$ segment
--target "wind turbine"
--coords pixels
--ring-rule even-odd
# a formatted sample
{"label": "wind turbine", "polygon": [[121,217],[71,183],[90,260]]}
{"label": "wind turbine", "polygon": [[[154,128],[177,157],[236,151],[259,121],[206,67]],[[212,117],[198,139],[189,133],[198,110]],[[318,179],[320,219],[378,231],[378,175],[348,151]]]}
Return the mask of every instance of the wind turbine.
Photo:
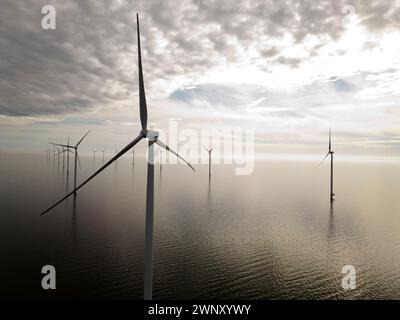
{"label": "wind turbine", "polygon": [[104,165],[104,157],[105,149],[101,151],[102,153],[102,161]]}
{"label": "wind turbine", "polygon": [[64,147],[62,147],[62,158],[63,168],[62,166],[63,170],[63,177],[64,179],[65,165],[65,154],[66,150],[70,150]]}
{"label": "wind turbine", "polygon": [[93,153],[93,161],[97,160],[96,159],[96,150],[94,150]]}
{"label": "wind turbine", "polygon": [[56,148],[54,144],[53,147],[53,166],[55,169],[55,162],[56,152]]}
{"label": "wind turbine", "polygon": [[[61,153],[63,156],[63,160],[62,158],[63,164],[63,175],[64,177],[65,165],[65,152],[70,153],[71,153],[71,150],[69,148],[65,147],[67,145],[59,145],[62,146],[63,151]],[[69,161],[67,161],[67,162],[69,168]],[[68,154],[67,156],[67,160],[68,160]],[[67,171],[68,173],[68,170]]]}
{"label": "wind turbine", "polygon": [[[67,152],[67,183],[68,185],[69,173],[69,153],[71,152]],[[69,145],[69,138],[68,136],[67,145],[68,147]]]}
{"label": "wind turbine", "polygon": [[60,164],[60,155],[62,151],[58,148],[56,148],[57,150],[57,170],[59,174]]}
{"label": "wind turbine", "polygon": [[334,151],[332,150],[331,141],[331,129],[329,129],[329,143],[328,152],[321,162],[320,161],[320,165],[323,163],[326,158],[330,155],[331,160],[330,167],[330,200],[331,202],[334,200],[335,196],[333,189],[333,157]]}
{"label": "wind turbine", "polygon": [[[68,163],[69,153],[72,151],[69,149],[74,149],[74,174],[74,189],[76,189],[77,177],[77,165],[79,161],[79,165],[80,167],[80,162],[78,152],[78,147],[80,144],[86,137],[90,132],[92,130],[89,130],[78,142],[76,145],[72,145],[66,144],[68,145],[61,144],[57,144],[51,143],[54,145],[60,146],[64,148],[67,148],[62,152],[66,152],[68,153],[67,158],[67,166],[68,168]],[[68,137],[68,141],[69,143],[69,139]],[[68,169],[67,167],[67,171],[68,173]]]}
{"label": "wind turbine", "polygon": [[145,245],[144,262],[144,300],[151,300],[152,298],[153,243],[153,221],[154,199],[154,143],[170,152],[178,157],[183,161],[194,171],[195,171],[192,165],[180,156],[167,145],[158,139],[159,133],[155,131],[147,129],[147,108],[142,66],[140,41],[139,18],[137,13],[137,30],[138,52],[139,94],[139,105],[141,126],[141,130],[138,136],[113,157],[105,164],[71,192],[40,214],[43,215],[72,195],[86,184],[111,164],[127,152],[143,139],[148,139],[148,153],[147,176],[146,207]]}
{"label": "wind turbine", "polygon": [[209,177],[211,177],[211,153],[214,148],[214,147],[210,149],[209,149],[204,146],[203,147],[209,154]]}

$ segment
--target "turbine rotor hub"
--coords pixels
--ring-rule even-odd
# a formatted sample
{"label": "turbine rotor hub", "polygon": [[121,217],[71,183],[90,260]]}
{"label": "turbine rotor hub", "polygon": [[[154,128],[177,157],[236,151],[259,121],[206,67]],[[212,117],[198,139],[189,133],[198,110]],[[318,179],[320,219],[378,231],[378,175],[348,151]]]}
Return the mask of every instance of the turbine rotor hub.
{"label": "turbine rotor hub", "polygon": [[143,137],[146,137],[147,135],[147,129],[143,129],[140,131],[140,135]]}
{"label": "turbine rotor hub", "polygon": [[159,132],[151,130],[147,130],[145,133],[145,137],[146,137],[151,141],[156,141],[159,136]]}

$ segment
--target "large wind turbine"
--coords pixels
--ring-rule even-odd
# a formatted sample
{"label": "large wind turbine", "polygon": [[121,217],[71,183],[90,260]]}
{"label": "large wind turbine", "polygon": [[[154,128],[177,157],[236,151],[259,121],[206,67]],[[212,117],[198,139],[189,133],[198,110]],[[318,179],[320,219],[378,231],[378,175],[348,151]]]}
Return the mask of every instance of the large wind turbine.
{"label": "large wind turbine", "polygon": [[[89,130],[78,142],[76,145],[69,145],[69,143],[67,145],[62,144],[58,144],[52,143],[54,145],[60,146],[67,149],[65,149],[65,152],[69,153],[67,155],[67,175],[68,173],[69,159],[68,161],[70,149],[74,149],[74,174],[74,190],[75,188],[76,190],[77,177],[77,165],[79,160],[79,165],[80,167],[80,162],[78,152],[78,147],[80,144],[84,139],[90,132],[92,130]],[[68,137],[68,142],[69,142],[69,138]]]}
{"label": "large wind turbine", "polygon": [[204,146],[203,146],[205,150],[209,153],[209,177],[211,177],[211,153],[214,148],[209,149]]}
{"label": "large wind turbine", "polygon": [[189,167],[195,171],[191,164],[181,157],[166,144],[158,140],[159,134],[155,131],[147,129],[147,108],[143,76],[141,54],[139,22],[139,17],[137,13],[137,30],[138,52],[139,89],[139,105],[141,126],[141,130],[138,136],[127,145],[98,170],[71,192],[40,214],[43,215],[72,195],[106,168],[136,145],[140,140],[148,138],[148,154],[147,177],[146,208],[145,244],[144,265],[144,300],[152,300],[152,281],[153,259],[153,221],[154,199],[154,144],[157,144],[178,157],[186,163]]}
{"label": "large wind turbine", "polygon": [[329,145],[328,152],[321,162],[320,164],[330,155],[331,160],[330,171],[330,201],[332,202],[334,199],[335,195],[333,189],[333,157],[334,151],[332,150],[331,139],[331,129],[329,129]]}

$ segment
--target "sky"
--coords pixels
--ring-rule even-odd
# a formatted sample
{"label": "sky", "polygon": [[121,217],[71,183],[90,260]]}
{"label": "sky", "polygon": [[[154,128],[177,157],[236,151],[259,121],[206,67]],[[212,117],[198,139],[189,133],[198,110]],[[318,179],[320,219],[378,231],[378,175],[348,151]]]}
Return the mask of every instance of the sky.
{"label": "sky", "polygon": [[[400,0],[361,1],[334,0],[328,1],[276,1],[262,0],[240,1],[217,0],[145,1],[101,1],[1,0],[0,21],[0,149],[7,151],[45,151],[48,141],[66,142],[68,136],[75,142],[88,130],[93,130],[81,147],[83,152],[105,149],[110,152],[127,144],[138,134],[139,125],[136,22],[136,12],[140,13],[143,64],[150,126],[167,133],[173,120],[180,130],[254,130],[256,152],[262,154],[325,154],[327,147],[328,130],[331,126],[336,155],[357,156],[400,157]],[[42,6],[51,4],[56,8],[56,30],[42,30]]]}

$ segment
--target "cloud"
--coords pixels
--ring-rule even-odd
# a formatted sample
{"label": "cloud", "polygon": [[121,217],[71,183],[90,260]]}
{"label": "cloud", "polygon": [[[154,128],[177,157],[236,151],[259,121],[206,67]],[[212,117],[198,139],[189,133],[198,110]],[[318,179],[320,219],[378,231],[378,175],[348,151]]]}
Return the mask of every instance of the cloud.
{"label": "cloud", "polygon": [[[136,12],[140,12],[144,73],[151,122],[164,127],[167,117],[180,118],[180,123],[196,127],[207,126],[212,120],[214,125],[224,126],[235,125],[254,128],[268,136],[268,141],[276,140],[294,143],[301,132],[312,142],[330,125],[335,124],[337,135],[365,134],[369,143],[381,143],[386,139],[389,145],[398,136],[400,85],[400,67],[398,63],[400,3],[396,1],[323,0],[317,2],[310,0],[277,1],[269,0],[195,0],[97,1],[28,0],[23,2],[3,0],[0,15],[0,128],[3,137],[43,134],[56,130],[64,135],[85,125],[108,131],[102,138],[112,140],[112,135],[129,135],[138,121]],[[41,30],[41,6],[53,4],[57,12],[57,30]]]}
{"label": "cloud", "polygon": [[298,58],[294,58],[282,56],[279,57],[279,58],[275,60],[278,63],[284,65],[290,66],[291,68],[295,68],[299,66],[301,64],[302,60]]}
{"label": "cloud", "polygon": [[[142,18],[142,26],[145,78],[149,95],[168,94],[190,78],[192,82],[214,68],[244,59],[243,53],[250,49],[254,43],[267,43],[289,38],[286,46],[260,46],[256,49],[259,65],[285,65],[295,69],[310,56],[283,55],[282,51],[289,46],[304,43],[307,37],[316,36],[322,40],[313,48],[321,48],[326,42],[340,38],[343,31],[343,7],[348,1],[320,1],[317,6],[314,1],[218,1],[214,0],[152,1],[60,1],[27,0],[23,3],[10,0],[4,0],[0,14],[2,25],[0,32],[0,114],[11,116],[35,116],[57,114],[70,114],[105,107],[117,106],[124,101],[133,100],[136,94],[136,39],[135,12],[140,11]],[[393,1],[354,1],[355,12],[366,27],[373,31],[399,26],[399,6],[394,6]],[[57,29],[50,31],[40,29],[41,7],[46,4],[53,4],[57,11]],[[175,88],[170,80],[176,80]]]}
{"label": "cloud", "polygon": [[[356,101],[359,90],[352,82],[358,82],[366,76],[359,75],[345,80],[333,75],[327,79],[321,79],[310,84],[299,87],[275,89],[268,88],[256,85],[226,84],[211,83],[198,85],[180,89],[172,92],[169,98],[174,100],[178,100],[192,105],[215,108],[225,107],[241,112],[245,109],[249,109],[251,113],[259,113],[263,114],[267,111],[272,114],[271,108],[279,108],[280,110],[274,113],[289,117],[292,115],[296,117],[300,117],[300,113],[314,112],[314,109],[319,109],[332,106],[336,104],[344,103],[348,104]],[[369,85],[374,88],[375,82],[370,82]]]}

